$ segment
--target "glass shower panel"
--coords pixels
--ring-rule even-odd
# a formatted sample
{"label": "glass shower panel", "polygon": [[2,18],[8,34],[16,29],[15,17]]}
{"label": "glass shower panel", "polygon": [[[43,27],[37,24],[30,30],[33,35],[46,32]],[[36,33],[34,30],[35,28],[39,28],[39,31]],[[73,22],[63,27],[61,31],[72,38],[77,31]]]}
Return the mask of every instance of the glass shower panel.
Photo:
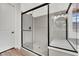
{"label": "glass shower panel", "polygon": [[75,13],[78,13],[77,16],[77,50],[78,52],[79,45],[79,3],[77,3],[76,8],[77,8],[77,12]]}
{"label": "glass shower panel", "polygon": [[48,19],[48,15],[47,8],[48,10],[47,6],[44,6],[39,8],[35,10],[34,10],[32,15],[33,17],[33,50],[39,54],[44,55],[48,55],[48,29],[47,31],[48,27],[48,22],[47,24]]}
{"label": "glass shower panel", "polygon": [[79,4],[78,3],[74,3],[73,5],[72,12],[72,23],[71,21],[72,28],[71,26],[72,30],[71,34],[75,34],[73,36],[69,36],[73,38],[71,39],[69,39],[69,40],[74,47],[74,48],[77,52],[77,47],[78,49],[77,45],[79,45],[79,36],[78,38],[79,32],[78,34],[79,30]]}
{"label": "glass shower panel", "polygon": [[33,44],[32,31],[33,33],[32,28],[32,24],[33,18],[31,14],[29,14],[25,13],[24,15],[23,13],[23,20],[22,18],[23,26],[22,30],[23,32],[23,47],[31,50],[33,49]]}
{"label": "glass shower panel", "polygon": [[77,26],[76,15],[78,15],[74,12],[76,8],[76,4],[73,3],[69,11],[68,16],[69,16],[68,19],[69,17],[68,24],[68,40],[72,46],[75,52],[76,50],[77,52]]}
{"label": "glass shower panel", "polygon": [[[49,46],[51,46],[51,47],[60,48],[60,49],[64,49],[69,51],[75,51],[75,49],[74,49],[75,46],[74,46],[71,44],[70,39],[72,39],[72,38],[69,38],[69,36],[71,36],[70,34],[71,32],[69,32],[69,30],[71,31],[70,29],[71,29],[71,21],[70,20],[72,20],[72,16],[71,15],[72,15],[72,12],[71,11],[72,11],[72,7],[71,6],[69,12],[66,14],[66,11],[68,9],[69,3],[54,3],[54,4],[49,4],[49,21],[50,23],[49,24],[50,31],[49,34],[50,34],[50,39],[49,39]],[[72,35],[75,35],[75,33],[72,33]],[[73,36],[72,36],[73,37]],[[75,39],[76,39],[76,38]],[[76,41],[76,40],[75,40]]]}

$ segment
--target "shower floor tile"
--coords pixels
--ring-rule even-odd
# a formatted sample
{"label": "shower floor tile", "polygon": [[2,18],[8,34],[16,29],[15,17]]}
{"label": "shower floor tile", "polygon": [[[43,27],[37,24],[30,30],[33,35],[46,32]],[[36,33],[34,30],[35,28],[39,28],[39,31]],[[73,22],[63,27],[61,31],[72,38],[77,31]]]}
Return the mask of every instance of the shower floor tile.
{"label": "shower floor tile", "polygon": [[33,47],[32,43],[26,43],[22,45],[24,46],[23,47],[30,49],[33,49]]}
{"label": "shower floor tile", "polygon": [[52,40],[53,41],[49,44],[52,46],[53,46],[66,49],[73,50],[74,50],[67,40],[65,39],[56,39]]}

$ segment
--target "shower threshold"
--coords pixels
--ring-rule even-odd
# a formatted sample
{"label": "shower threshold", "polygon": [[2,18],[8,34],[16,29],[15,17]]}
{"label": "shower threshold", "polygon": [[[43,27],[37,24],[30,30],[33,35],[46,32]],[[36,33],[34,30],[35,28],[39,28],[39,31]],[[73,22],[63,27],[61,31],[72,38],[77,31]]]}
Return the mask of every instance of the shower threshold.
{"label": "shower threshold", "polygon": [[52,40],[51,44],[50,42],[50,47],[52,47],[65,50],[74,52],[78,52],[76,51],[75,51],[68,41],[63,39],[58,39],[60,40],[56,39],[54,40]]}
{"label": "shower threshold", "polygon": [[65,50],[52,47],[49,46],[48,48],[49,50],[49,55],[52,56],[78,56],[78,53],[76,53],[69,51]]}

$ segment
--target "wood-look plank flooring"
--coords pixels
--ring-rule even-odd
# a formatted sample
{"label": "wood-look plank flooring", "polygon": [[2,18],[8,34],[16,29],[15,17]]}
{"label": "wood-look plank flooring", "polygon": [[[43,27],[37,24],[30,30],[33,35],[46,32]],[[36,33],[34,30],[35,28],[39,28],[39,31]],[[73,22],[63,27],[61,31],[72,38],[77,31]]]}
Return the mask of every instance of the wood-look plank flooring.
{"label": "wood-look plank flooring", "polygon": [[13,48],[13,49],[8,50],[4,52],[0,53],[0,56],[31,56],[30,53],[27,52],[21,49],[17,49]]}

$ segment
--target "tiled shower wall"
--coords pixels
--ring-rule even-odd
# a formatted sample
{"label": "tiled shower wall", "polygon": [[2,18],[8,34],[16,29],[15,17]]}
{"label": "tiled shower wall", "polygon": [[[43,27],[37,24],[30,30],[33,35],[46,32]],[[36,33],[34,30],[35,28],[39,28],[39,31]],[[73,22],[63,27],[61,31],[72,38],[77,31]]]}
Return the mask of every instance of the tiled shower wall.
{"label": "tiled shower wall", "polygon": [[38,52],[40,54],[44,55],[48,55],[48,32],[47,27],[48,29],[48,22],[47,24],[48,19],[47,21],[47,16],[46,15],[44,16],[40,16],[33,19],[33,47],[34,51]]}

